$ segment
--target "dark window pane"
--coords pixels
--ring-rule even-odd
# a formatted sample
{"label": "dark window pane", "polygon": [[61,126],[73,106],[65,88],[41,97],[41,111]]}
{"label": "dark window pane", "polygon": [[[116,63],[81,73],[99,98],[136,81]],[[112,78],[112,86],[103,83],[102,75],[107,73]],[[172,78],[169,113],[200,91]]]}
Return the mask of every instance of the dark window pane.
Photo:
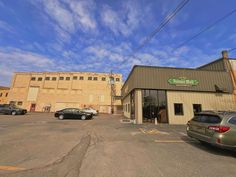
{"label": "dark window pane", "polygon": [[80,75],[79,80],[84,80],[84,78],[85,77],[81,76]]}
{"label": "dark window pane", "polygon": [[77,76],[73,76],[73,80],[77,80],[79,78]]}
{"label": "dark window pane", "polygon": [[106,81],[106,78],[104,77],[102,77],[102,81]]}
{"label": "dark window pane", "polygon": [[92,80],[92,77],[88,77],[88,80]]}
{"label": "dark window pane", "polygon": [[221,122],[221,118],[219,116],[206,114],[200,114],[194,117],[197,117],[197,120],[196,121],[204,123],[215,124],[217,124]]}
{"label": "dark window pane", "polygon": [[67,82],[69,79],[70,81],[70,77],[66,77]]}
{"label": "dark window pane", "polygon": [[116,78],[116,81],[119,82],[120,80],[120,78]]}
{"label": "dark window pane", "polygon": [[36,79],[36,77],[31,77],[31,81],[35,81]]}
{"label": "dark window pane", "polygon": [[21,101],[17,102],[17,105],[21,106],[23,103],[24,102]]}
{"label": "dark window pane", "polygon": [[56,77],[52,77],[52,81],[56,81],[57,78]]}
{"label": "dark window pane", "polygon": [[50,80],[50,77],[46,77],[45,80]]}
{"label": "dark window pane", "polygon": [[228,121],[231,125],[232,124],[236,125],[236,117],[232,117],[234,118],[232,118]]}
{"label": "dark window pane", "polygon": [[184,115],[183,108],[183,104],[179,103],[174,103],[174,107],[175,115]]}
{"label": "dark window pane", "polygon": [[39,76],[38,81],[42,81],[42,77],[40,77]]}
{"label": "dark window pane", "polygon": [[201,104],[193,104],[193,109],[194,115],[202,111],[202,107]]}
{"label": "dark window pane", "polygon": [[0,93],[0,97],[2,97],[2,95],[4,94]]}
{"label": "dark window pane", "polygon": [[96,77],[94,77],[93,80],[98,80],[98,78]]}
{"label": "dark window pane", "polygon": [[8,95],[8,93],[6,93],[5,97],[9,96]]}
{"label": "dark window pane", "polygon": [[59,80],[64,80],[64,77],[59,77]]}

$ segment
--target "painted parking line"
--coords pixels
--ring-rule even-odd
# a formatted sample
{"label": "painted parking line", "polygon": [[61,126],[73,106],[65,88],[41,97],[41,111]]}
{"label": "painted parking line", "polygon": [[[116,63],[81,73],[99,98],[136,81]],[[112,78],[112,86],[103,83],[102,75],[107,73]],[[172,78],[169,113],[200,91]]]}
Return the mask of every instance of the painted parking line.
{"label": "painted parking line", "polygon": [[142,133],[147,134],[153,134],[151,135],[155,134],[158,134],[169,135],[169,133],[162,131],[157,130],[157,129],[146,130],[142,128],[139,129]]}
{"label": "painted parking line", "polygon": [[24,170],[25,168],[18,167],[14,166],[0,166],[0,170],[5,171],[11,171]]}
{"label": "painted parking line", "polygon": [[182,140],[154,140],[154,142],[159,143],[182,143],[191,142],[195,142],[197,141],[189,140],[184,141]]}

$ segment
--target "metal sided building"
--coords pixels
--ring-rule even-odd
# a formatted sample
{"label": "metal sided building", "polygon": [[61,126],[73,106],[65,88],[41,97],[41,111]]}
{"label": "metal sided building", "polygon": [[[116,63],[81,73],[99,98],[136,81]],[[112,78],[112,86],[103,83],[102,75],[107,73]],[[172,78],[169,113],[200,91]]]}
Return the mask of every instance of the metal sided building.
{"label": "metal sided building", "polygon": [[153,122],[153,118],[157,117],[159,123],[180,124],[185,124],[193,117],[195,113],[205,110],[236,110],[235,102],[233,92],[234,89],[228,60],[224,57],[211,63],[195,69],[145,66],[134,66],[122,88],[122,99],[124,114],[125,117],[131,119],[137,124],[141,124],[144,122]]}

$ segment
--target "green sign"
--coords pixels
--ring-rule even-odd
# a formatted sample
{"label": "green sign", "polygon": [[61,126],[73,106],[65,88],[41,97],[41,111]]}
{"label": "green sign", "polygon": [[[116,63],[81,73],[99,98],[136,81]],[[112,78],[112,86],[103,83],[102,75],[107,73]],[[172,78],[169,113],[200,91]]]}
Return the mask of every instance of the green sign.
{"label": "green sign", "polygon": [[172,85],[181,86],[194,86],[198,85],[199,81],[194,79],[179,78],[170,78],[169,80],[168,78],[168,83]]}

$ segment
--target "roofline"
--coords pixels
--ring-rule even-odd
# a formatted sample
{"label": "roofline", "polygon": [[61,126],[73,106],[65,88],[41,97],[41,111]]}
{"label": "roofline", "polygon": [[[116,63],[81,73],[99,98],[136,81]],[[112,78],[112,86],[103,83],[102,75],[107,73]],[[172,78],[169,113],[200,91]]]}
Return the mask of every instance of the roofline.
{"label": "roofline", "polygon": [[[196,68],[196,69],[200,69],[204,67],[219,61],[222,60],[224,60],[224,58],[221,58],[214,60],[209,63],[202,65]],[[236,58],[228,58],[225,60],[236,60]]]}
{"label": "roofline", "polygon": [[[12,72],[15,74],[42,74],[40,73],[47,74],[53,74],[60,73],[71,74],[80,73],[84,73],[99,74],[111,74],[108,72],[88,72],[84,71],[86,72],[74,71],[46,71],[40,72],[29,71],[25,72]],[[121,73],[112,73],[115,75],[119,75],[123,76],[122,75]]]}
{"label": "roofline", "polygon": [[0,86],[0,89],[5,90],[9,90],[10,88],[11,87]]}

